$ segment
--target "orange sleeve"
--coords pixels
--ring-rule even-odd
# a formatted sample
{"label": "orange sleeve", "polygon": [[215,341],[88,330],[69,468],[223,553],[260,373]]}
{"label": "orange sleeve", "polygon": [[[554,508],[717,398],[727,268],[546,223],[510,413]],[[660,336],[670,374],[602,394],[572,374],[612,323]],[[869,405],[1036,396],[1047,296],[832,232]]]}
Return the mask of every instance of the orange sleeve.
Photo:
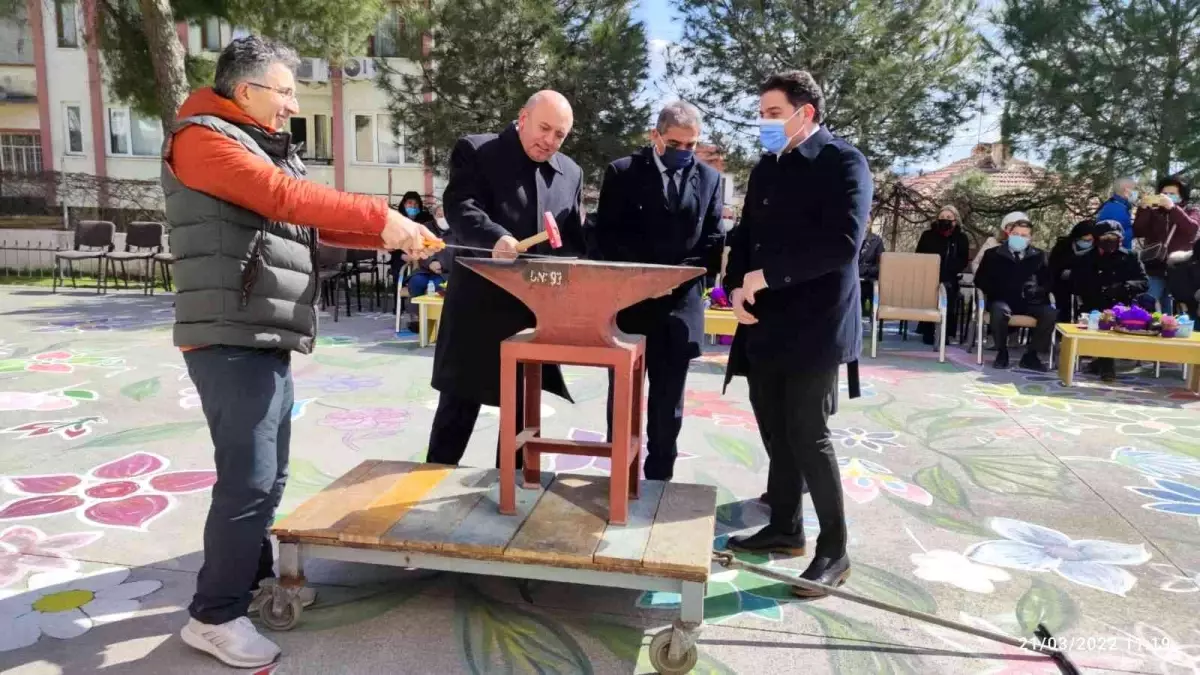
{"label": "orange sleeve", "polygon": [[187,187],[247,209],[273,220],[314,227],[323,234],[334,232],[370,235],[377,239],[386,224],[388,205],[383,198],[347,193],[317,183],[293,178],[277,167],[248,152],[239,142],[209,128],[193,125],[175,135],[169,161],[178,179]]}
{"label": "orange sleeve", "polygon": [[327,231],[319,231],[320,242],[329,246],[351,249],[374,250],[381,250],[385,248],[382,238],[376,234],[363,234],[343,232],[333,232]]}

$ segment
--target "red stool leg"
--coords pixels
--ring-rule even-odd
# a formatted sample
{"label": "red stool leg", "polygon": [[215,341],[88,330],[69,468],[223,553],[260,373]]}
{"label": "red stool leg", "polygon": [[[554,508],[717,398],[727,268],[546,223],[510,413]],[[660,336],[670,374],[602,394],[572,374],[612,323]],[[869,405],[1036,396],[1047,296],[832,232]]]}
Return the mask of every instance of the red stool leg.
{"label": "red stool leg", "polygon": [[500,467],[499,476],[500,498],[500,513],[506,515],[516,515],[515,495],[516,485],[516,422],[517,362],[515,356],[507,349],[507,345],[501,346],[500,398]]}
{"label": "red stool leg", "polygon": [[637,499],[640,494],[640,480],[643,446],[642,438],[645,371],[645,362],[644,353],[639,353],[636,360],[632,377],[631,430],[631,456],[629,482],[629,493],[632,499]]}
{"label": "red stool leg", "polygon": [[632,419],[633,363],[631,359],[614,367],[613,435],[611,451],[610,504],[609,523],[617,525],[626,525],[628,516],[628,498],[630,466],[631,426]]}
{"label": "red stool leg", "polygon": [[[540,429],[541,424],[540,417],[542,386],[542,363],[526,362],[523,364],[524,376],[524,429],[539,428],[538,436],[541,436]],[[526,445],[523,449],[524,454],[523,471],[524,484],[525,488],[535,488],[539,486],[541,481],[540,468],[540,452],[528,449]]]}

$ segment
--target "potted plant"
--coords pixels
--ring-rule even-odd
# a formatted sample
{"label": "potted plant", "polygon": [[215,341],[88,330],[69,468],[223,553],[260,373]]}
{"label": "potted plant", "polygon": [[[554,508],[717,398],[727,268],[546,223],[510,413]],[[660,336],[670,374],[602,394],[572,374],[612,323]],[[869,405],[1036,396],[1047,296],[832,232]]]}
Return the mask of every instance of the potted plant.
{"label": "potted plant", "polygon": [[1170,338],[1175,337],[1179,328],[1179,321],[1175,317],[1168,315],[1161,317],[1161,336],[1165,338]]}

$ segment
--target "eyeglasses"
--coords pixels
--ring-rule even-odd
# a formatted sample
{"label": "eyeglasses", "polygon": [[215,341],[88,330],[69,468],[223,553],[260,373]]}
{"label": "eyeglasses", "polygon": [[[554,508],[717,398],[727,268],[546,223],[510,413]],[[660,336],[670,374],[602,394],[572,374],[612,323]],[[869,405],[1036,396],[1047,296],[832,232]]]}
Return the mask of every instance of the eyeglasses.
{"label": "eyeglasses", "polygon": [[278,94],[289,100],[296,100],[296,93],[294,89],[288,88],[278,88],[254,82],[245,82],[250,86],[265,90],[269,90]]}

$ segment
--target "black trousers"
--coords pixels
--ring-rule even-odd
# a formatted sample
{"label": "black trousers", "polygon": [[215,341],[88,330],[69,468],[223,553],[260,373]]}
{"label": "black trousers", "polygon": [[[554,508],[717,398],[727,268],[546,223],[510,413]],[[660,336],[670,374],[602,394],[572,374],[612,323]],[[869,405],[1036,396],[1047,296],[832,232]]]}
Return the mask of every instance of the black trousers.
{"label": "black trousers", "polygon": [[[946,287],[947,299],[947,340],[947,344],[951,343],[951,338],[957,336],[958,311],[960,288],[958,282],[943,282],[942,285]],[[918,322],[918,331],[922,336],[931,335],[936,336],[936,324],[932,322]]]}
{"label": "black trousers", "polygon": [[838,466],[828,427],[829,416],[836,410],[838,367],[800,373],[752,366],[748,376],[750,401],[765,444],[769,451],[768,499],[771,510],[771,525],[786,532],[798,532],[802,526],[802,488],[806,483],[821,527],[815,554],[838,558],[845,554],[847,539],[842,488]]}
{"label": "black trousers", "polygon": [[[647,373],[649,381],[646,417],[647,452],[644,467],[645,475],[648,480],[671,480],[677,455],[677,440],[682,426],[686,381],[690,360],[675,353],[657,353],[650,359],[651,346],[647,344]],[[612,441],[614,372],[608,370],[609,379],[606,409],[607,433],[608,442]],[[639,400],[635,405],[642,405]]]}
{"label": "black trousers", "polygon": [[1057,310],[1049,305],[1020,305],[1014,306],[1000,300],[989,302],[989,310],[991,322],[991,329],[999,351],[1007,352],[1009,324],[1013,315],[1026,315],[1035,317],[1037,321],[1027,348],[1027,353],[1049,353],[1051,339],[1057,317]]}
{"label": "black trousers", "polygon": [[[458,396],[451,393],[441,392],[432,426],[426,462],[457,466],[464,455],[482,406],[480,402]],[[517,423],[516,427],[518,434],[524,427],[524,388],[518,385],[517,398]],[[500,467],[500,440],[498,431],[496,455],[496,469]],[[517,453],[516,468],[523,468],[523,453]],[[519,374],[523,371],[518,367]]]}

